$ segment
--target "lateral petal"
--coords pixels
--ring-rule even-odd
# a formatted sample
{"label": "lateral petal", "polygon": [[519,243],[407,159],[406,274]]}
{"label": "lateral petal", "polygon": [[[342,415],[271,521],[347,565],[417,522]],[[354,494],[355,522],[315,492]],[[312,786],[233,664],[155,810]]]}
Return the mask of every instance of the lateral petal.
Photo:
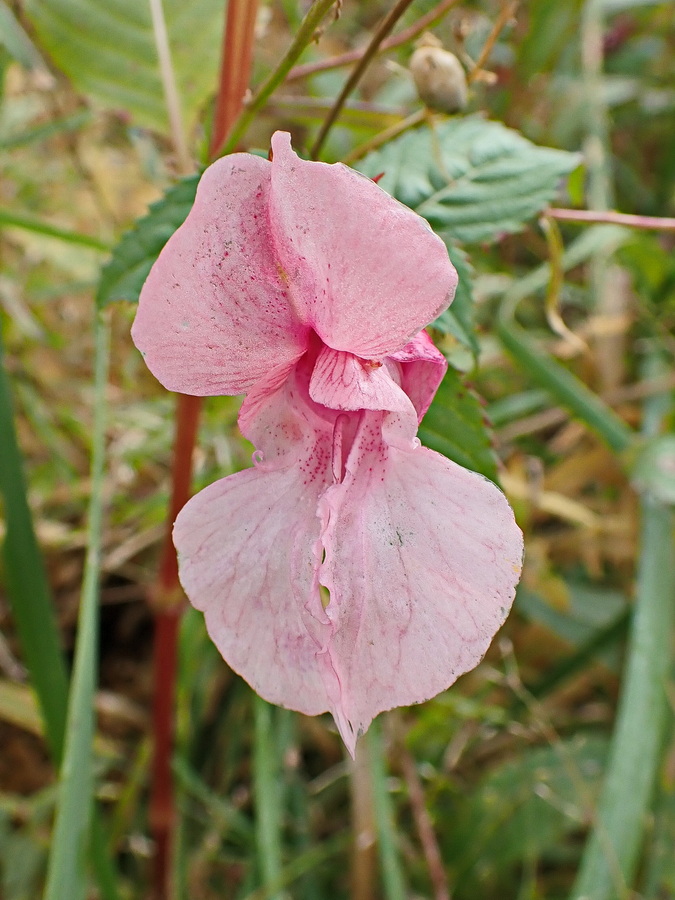
{"label": "lateral petal", "polygon": [[454,683],[455,679],[478,664],[511,607],[521,566],[522,536],[505,497],[492,483],[425,448],[408,451],[382,446],[377,454],[371,449],[378,428],[377,415],[366,413],[342,482],[329,488],[320,502],[325,558],[320,570],[320,582],[329,590],[331,599],[326,611],[335,629],[328,650],[340,683],[340,704],[337,719],[348,747],[380,711],[427,700]]}
{"label": "lateral petal", "polygon": [[205,171],[199,184],[194,205],[183,225],[170,238],[145,281],[131,335],[153,373],[167,389],[198,395],[236,394],[248,391],[270,368],[298,358],[306,347],[308,330],[299,320],[291,305],[286,279],[276,260],[269,224],[268,204],[271,165],[266,160],[247,154],[235,154],[217,161]]}
{"label": "lateral petal", "polygon": [[324,342],[335,350],[346,350],[365,358],[381,358],[405,345],[408,340],[446,308],[453,296],[458,278],[442,241],[432,232],[425,220],[392,198],[369,179],[340,164],[331,165],[301,160],[292,150],[288,133],[276,132],[272,139],[273,154],[270,201],[270,220],[277,253],[289,279],[293,296],[304,321],[312,325]]}
{"label": "lateral petal", "polygon": [[417,412],[419,423],[428,409],[447,369],[447,362],[425,331],[422,331],[400,350],[391,354],[390,358],[401,364],[401,387],[410,398]]}
{"label": "lateral petal", "polygon": [[333,707],[338,686],[325,649],[330,633],[330,623],[323,612],[316,575],[321,557],[317,508],[319,481],[303,484],[302,472],[295,466],[279,469],[267,469],[263,466],[234,474],[211,485],[192,498],[178,516],[174,530],[181,582],[192,604],[204,612],[207,630],[226,662],[268,701],[312,716]]}

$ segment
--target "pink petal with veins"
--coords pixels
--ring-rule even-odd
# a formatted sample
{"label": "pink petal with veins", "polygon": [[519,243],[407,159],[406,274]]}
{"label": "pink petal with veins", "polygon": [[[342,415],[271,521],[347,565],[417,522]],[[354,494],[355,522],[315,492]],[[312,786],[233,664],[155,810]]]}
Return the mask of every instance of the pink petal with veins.
{"label": "pink petal with veins", "polygon": [[340,164],[331,165],[300,160],[292,150],[289,135],[278,131],[272,138],[273,156],[270,219],[277,255],[288,276],[294,301],[303,321],[310,323],[327,346],[369,359],[379,359],[402,347],[421,329],[445,309],[453,298],[458,278],[442,241],[432,232],[425,220],[397,201],[364,176]]}
{"label": "pink petal with veins", "polygon": [[347,747],[353,752],[355,741],[380,711],[430,699],[479,663],[511,607],[521,567],[523,540],[505,497],[492,483],[425,448],[405,452],[384,445],[380,437],[380,414],[365,413],[342,483],[329,487],[319,503],[323,526],[321,539],[326,552],[319,579],[329,589],[331,601],[326,611],[335,629],[329,645],[330,660],[340,682],[340,707],[333,712]]}
{"label": "pink petal with veins", "polygon": [[272,368],[298,358],[306,347],[308,330],[290,306],[287,284],[279,268],[270,233],[268,209],[271,163],[248,154],[237,154],[221,159],[206,170],[201,179],[193,208],[184,223],[168,241],[144,284],[131,334],[151,371],[168,389],[196,395],[238,394],[247,391]]}

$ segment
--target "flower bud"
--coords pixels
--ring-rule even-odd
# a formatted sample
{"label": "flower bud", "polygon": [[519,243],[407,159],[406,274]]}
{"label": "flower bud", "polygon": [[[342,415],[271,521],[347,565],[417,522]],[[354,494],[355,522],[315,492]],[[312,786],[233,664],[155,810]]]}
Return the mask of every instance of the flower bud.
{"label": "flower bud", "polygon": [[417,43],[417,48],[411,58],[409,65],[419,97],[429,108],[450,114],[463,109],[467,103],[467,83],[463,67],[455,55],[443,48],[441,42],[433,34],[425,33]]}

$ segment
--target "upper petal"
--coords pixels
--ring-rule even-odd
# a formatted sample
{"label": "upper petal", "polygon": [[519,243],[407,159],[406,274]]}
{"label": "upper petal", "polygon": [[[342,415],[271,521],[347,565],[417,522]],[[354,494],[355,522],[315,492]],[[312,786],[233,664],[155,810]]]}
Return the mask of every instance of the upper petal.
{"label": "upper petal", "polygon": [[380,358],[403,346],[411,337],[446,308],[454,294],[458,278],[442,241],[432,232],[425,220],[381,190],[375,183],[341,164],[331,165],[300,160],[292,150],[289,134],[278,132],[272,138],[273,157],[270,219],[278,255],[289,278],[294,298],[304,320],[311,324],[326,344],[337,350],[346,350],[366,358]]}
{"label": "upper petal", "polygon": [[364,414],[363,425],[348,464],[344,481],[329,488],[321,502],[325,556],[319,579],[330,591],[330,603],[326,611],[334,626],[328,652],[340,683],[340,706],[334,713],[349,746],[379,712],[431,698],[480,661],[511,606],[521,566],[522,537],[505,497],[492,483],[425,448],[406,452],[382,446],[374,453],[377,414]]}
{"label": "upper petal", "polygon": [[183,225],[170,238],[145,281],[131,335],[152,372],[168,389],[198,395],[244,393],[272,367],[297,358],[305,349],[308,331],[292,309],[285,280],[275,255],[269,224],[268,205],[271,166],[268,161],[248,154],[235,154],[219,160],[206,170],[199,184],[194,205]]}

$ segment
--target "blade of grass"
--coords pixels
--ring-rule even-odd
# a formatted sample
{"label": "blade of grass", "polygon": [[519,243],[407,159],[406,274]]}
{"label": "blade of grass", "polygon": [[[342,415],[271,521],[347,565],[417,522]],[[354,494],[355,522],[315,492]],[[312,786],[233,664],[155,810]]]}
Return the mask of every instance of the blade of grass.
{"label": "blade of grass", "polygon": [[266,701],[255,695],[253,699],[254,703],[254,747],[253,758],[254,770],[253,777],[256,812],[256,845],[260,871],[263,886],[274,900],[281,900],[281,895],[275,892],[273,887],[279,880],[282,870],[282,846],[281,842],[282,812],[280,801],[280,770],[276,740],[276,730],[272,726],[272,709]]}
{"label": "blade of grass", "polygon": [[31,680],[39,699],[47,742],[54,758],[59,761],[63,744],[68,678],[44,564],[37,542],[27,498],[21,455],[17,442],[9,381],[5,370],[2,337],[0,333],[0,493],[3,497],[6,534],[3,549],[7,593],[17,631]]}
{"label": "blade of grass", "polygon": [[367,736],[361,739],[370,741],[370,757],[373,799],[377,829],[378,844],[384,889],[385,900],[406,900],[408,895],[398,852],[393,806],[388,788],[386,765],[380,723],[376,720],[371,724]]}
{"label": "blade of grass", "polygon": [[629,449],[635,438],[634,433],[598,395],[593,392],[581,381],[563,366],[532,343],[523,329],[499,315],[496,325],[497,333],[504,347],[536,383],[543,387],[563,406],[567,408],[600,436],[615,453],[619,454]]}
{"label": "blade of grass", "polygon": [[[640,503],[642,519],[635,602],[621,693],[605,779],[595,824],[584,851],[580,871],[571,893],[572,900],[607,900],[632,896],[630,886],[635,875],[646,828],[651,797],[662,753],[668,714],[667,690],[670,662],[670,644],[675,603],[675,581],[673,528],[675,523],[672,509],[645,494]],[[664,395],[657,395],[646,402],[643,432],[648,438],[659,433],[664,412]]]}
{"label": "blade of grass", "polygon": [[0,226],[14,227],[55,238],[64,242],[87,247],[103,252],[107,252],[111,249],[110,245],[92,236],[61,228],[27,214],[17,213],[4,209],[0,209]]}
{"label": "blade of grass", "polygon": [[[3,361],[2,336],[0,332],[0,475],[0,494],[3,498],[6,532],[3,548],[4,566],[8,597],[31,682],[37,695],[44,725],[44,732],[52,757],[57,765],[61,763],[65,736],[68,695],[68,677],[44,563],[37,542],[26,494],[26,485],[14,425],[10,388]],[[117,894],[115,873],[105,842],[100,820],[95,818],[91,847],[92,861],[102,898],[106,900],[116,900]]]}
{"label": "blade of grass", "polygon": [[92,746],[95,723],[94,712],[94,698],[96,686],[98,633],[98,583],[100,567],[105,466],[106,385],[108,376],[110,332],[106,314],[95,311],[95,354],[94,415],[91,472],[91,493],[88,515],[88,537],[78,627],[78,634],[68,710],[65,742],[58,794],[57,811],[48,865],[45,900],[83,900],[87,887],[85,859],[89,845],[94,793]]}
{"label": "blade of grass", "polygon": [[55,119],[49,122],[0,138],[0,150],[9,150],[46,140],[55,135],[67,133],[77,130],[92,121],[94,117],[91,111],[87,109],[70,115]]}

